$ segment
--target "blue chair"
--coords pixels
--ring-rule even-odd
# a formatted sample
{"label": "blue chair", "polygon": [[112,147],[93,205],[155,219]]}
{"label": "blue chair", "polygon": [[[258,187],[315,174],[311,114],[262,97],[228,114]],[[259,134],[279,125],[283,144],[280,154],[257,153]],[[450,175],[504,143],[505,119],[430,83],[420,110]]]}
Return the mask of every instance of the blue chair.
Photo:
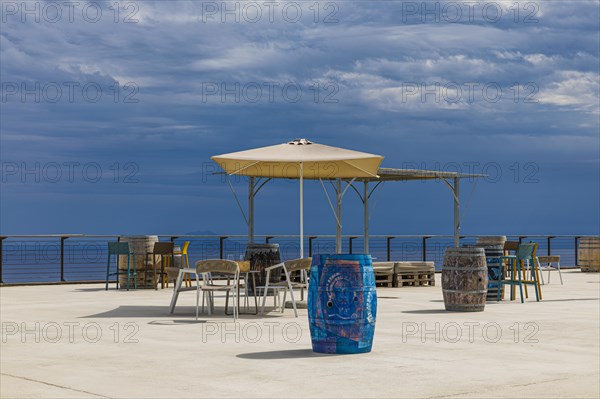
{"label": "blue chair", "polygon": [[[119,267],[119,261],[120,255],[127,255],[127,290],[129,290],[131,277],[133,276],[134,284],[134,288],[137,288],[137,271],[135,258],[135,254],[131,253],[128,242],[108,242],[107,274],[106,272],[106,290],[108,290],[109,280],[109,276],[116,275],[116,289],[119,289],[119,274],[125,274],[120,272]],[[116,256],[116,272],[110,274],[110,261],[112,255]],[[131,259],[132,257],[134,266],[133,271],[131,271]]]}
{"label": "blue chair", "polygon": [[[516,254],[502,257],[506,262],[505,269],[501,280],[499,281],[498,300],[500,300],[500,292],[504,285],[511,285],[511,294],[510,299],[514,301],[515,293],[515,287],[518,286],[520,291],[521,302],[524,303],[524,298],[528,298],[527,285],[535,285],[536,300],[541,301],[541,290],[539,282],[539,270],[535,261],[537,248],[537,243],[529,242],[531,243],[523,243],[519,244]],[[531,280],[526,279],[526,273],[525,264],[531,269]],[[525,290],[525,297],[522,291]]]}
{"label": "blue chair", "polygon": [[486,261],[488,269],[488,290],[491,288],[497,288],[497,301],[500,302],[503,291],[504,286],[503,277],[505,274],[504,256],[486,256]]}

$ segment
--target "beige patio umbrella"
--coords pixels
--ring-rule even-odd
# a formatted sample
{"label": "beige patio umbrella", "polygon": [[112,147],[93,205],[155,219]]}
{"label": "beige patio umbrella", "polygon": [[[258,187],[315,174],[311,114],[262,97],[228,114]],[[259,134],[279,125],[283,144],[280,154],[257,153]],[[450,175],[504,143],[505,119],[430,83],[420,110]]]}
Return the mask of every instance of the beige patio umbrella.
{"label": "beige patio umbrella", "polygon": [[303,179],[317,179],[321,180],[338,179],[368,178],[377,177],[377,171],[382,160],[382,156],[356,151],[313,143],[305,139],[297,139],[286,143],[210,157],[228,174],[254,177],[300,179],[300,256],[304,258],[304,249],[303,240],[304,236],[303,215]]}

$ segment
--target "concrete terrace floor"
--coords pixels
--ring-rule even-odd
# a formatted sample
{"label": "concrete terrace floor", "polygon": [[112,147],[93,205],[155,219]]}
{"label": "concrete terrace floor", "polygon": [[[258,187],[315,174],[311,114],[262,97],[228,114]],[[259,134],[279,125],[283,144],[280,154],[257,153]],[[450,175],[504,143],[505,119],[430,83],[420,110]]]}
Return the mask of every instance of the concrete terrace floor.
{"label": "concrete terrace floor", "polygon": [[0,289],[2,327],[0,393],[2,398],[84,398],[291,397],[391,397],[436,398],[533,397],[598,398],[600,383],[600,275],[571,270],[563,273],[564,286],[558,285],[558,276],[553,272],[552,284],[543,286],[543,301],[488,303],[484,313],[445,313],[439,277],[436,287],[379,288],[377,325],[373,352],[361,355],[320,355],[312,353],[305,309],[296,320],[291,310],[263,318],[245,315],[234,325],[222,312],[223,299],[217,299],[217,315],[194,320],[195,294],[182,293],[174,316],[168,313],[171,290],[104,291],[100,285],[80,285],[4,287]]}

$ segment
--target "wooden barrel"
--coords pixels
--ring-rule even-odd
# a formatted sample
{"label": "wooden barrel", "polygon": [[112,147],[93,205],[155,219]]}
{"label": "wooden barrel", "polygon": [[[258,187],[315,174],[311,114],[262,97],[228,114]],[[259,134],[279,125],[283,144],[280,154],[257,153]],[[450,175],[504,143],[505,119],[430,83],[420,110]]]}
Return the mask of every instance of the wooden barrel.
{"label": "wooden barrel", "polygon": [[583,237],[579,239],[578,258],[579,265],[582,272],[600,272],[600,237]]}
{"label": "wooden barrel", "polygon": [[499,245],[503,246],[506,241],[507,241],[507,237],[505,236],[479,236],[476,243],[478,245]]}
{"label": "wooden barrel", "polygon": [[[249,261],[251,270],[257,270],[262,273],[256,273],[255,277],[256,285],[260,287],[265,285],[266,279],[266,272],[263,272],[265,268],[276,264],[281,263],[281,258],[279,244],[275,243],[271,243],[267,244],[248,244],[246,248],[244,260]],[[281,282],[281,267],[271,271],[270,278],[270,282]],[[249,291],[254,293],[254,287],[249,283]],[[251,279],[250,281],[255,281]]]}
{"label": "wooden barrel", "polygon": [[314,256],[310,274],[310,283],[308,293],[308,313],[313,352],[345,354],[362,353],[371,351],[375,327],[377,303],[375,280],[372,264],[372,259],[370,255],[335,254]]}
{"label": "wooden barrel", "polygon": [[[135,254],[135,264],[132,263],[131,268],[132,272],[135,266],[137,274],[137,289],[154,289],[152,273],[146,273],[145,261],[147,252],[152,252],[154,247],[154,243],[158,241],[158,236],[124,236],[120,238],[120,242],[128,242],[130,247],[130,251]],[[122,290],[127,288],[127,255],[120,255],[119,264],[119,286]],[[134,287],[133,277],[130,281],[130,288]],[[156,257],[156,262],[160,262],[160,258]],[[149,257],[150,261],[153,257]],[[133,257],[130,261],[133,262]]]}
{"label": "wooden barrel", "polygon": [[446,310],[451,311],[475,312],[484,310],[486,298],[488,281],[487,274],[487,266],[484,248],[462,248],[449,248],[445,250],[442,272],[442,284],[443,296]]}

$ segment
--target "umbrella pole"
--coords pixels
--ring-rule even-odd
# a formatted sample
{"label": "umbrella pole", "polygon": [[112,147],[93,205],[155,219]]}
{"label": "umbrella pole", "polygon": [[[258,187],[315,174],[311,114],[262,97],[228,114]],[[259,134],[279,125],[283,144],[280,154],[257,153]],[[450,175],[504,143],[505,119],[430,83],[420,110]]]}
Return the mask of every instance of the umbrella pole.
{"label": "umbrella pole", "polygon": [[336,188],[337,194],[336,212],[337,216],[336,221],[337,222],[336,229],[336,253],[341,255],[342,251],[342,226],[341,222],[342,218],[342,199],[345,192],[346,191],[342,192],[342,182],[341,178],[337,178],[337,190]]}
{"label": "umbrella pole", "polygon": [[299,178],[300,184],[300,258],[304,258],[304,237],[303,214],[303,164],[304,163],[300,162],[300,180]]}

